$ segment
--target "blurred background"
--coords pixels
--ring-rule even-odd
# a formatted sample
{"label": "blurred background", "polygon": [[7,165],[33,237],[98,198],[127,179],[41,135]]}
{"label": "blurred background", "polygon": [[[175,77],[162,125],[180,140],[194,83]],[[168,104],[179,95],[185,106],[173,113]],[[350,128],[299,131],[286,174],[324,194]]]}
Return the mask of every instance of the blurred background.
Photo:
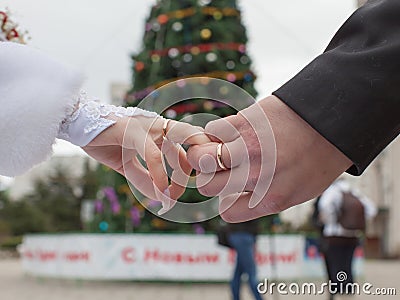
{"label": "blurred background", "polygon": [[[158,87],[173,80],[197,75],[213,77],[229,81],[243,88],[258,100],[264,98],[289,79],[323,51],[336,31],[363,1],[303,0],[237,0],[131,1],[45,0],[0,0],[0,11],[7,12],[25,42],[82,71],[86,77],[84,88],[89,94],[109,103],[134,106]],[[77,147],[58,140],[52,158],[24,175],[14,178],[0,177],[0,290],[9,299],[44,299],[46,294],[55,299],[105,299],[115,295],[122,299],[151,299],[162,290],[165,299],[229,299],[228,281],[233,269],[233,252],[217,245],[215,233],[223,223],[219,218],[193,224],[179,224],[166,221],[146,211],[132,194],[124,179],[90,159]],[[369,221],[361,245],[355,253],[355,271],[359,278],[383,286],[400,286],[397,279],[399,274],[400,237],[398,233],[400,208],[399,161],[400,145],[396,139],[380,156],[361,177],[347,177],[351,185],[369,197],[378,209],[377,215]],[[324,277],[324,265],[318,250],[318,230],[312,223],[314,202],[310,201],[279,214],[261,219],[258,247],[258,277],[277,280],[322,281]],[[230,109],[209,101],[193,101],[166,110],[165,116],[178,119],[194,113],[206,112],[224,116],[233,113]],[[206,200],[194,190],[188,190],[182,201],[196,202]],[[218,262],[211,268],[207,256],[216,254]],[[7,33],[12,28],[2,18],[0,22]],[[144,199],[148,205],[160,205],[151,199]],[[107,280],[105,284],[81,279]],[[244,299],[250,299],[249,290],[244,290]]]}

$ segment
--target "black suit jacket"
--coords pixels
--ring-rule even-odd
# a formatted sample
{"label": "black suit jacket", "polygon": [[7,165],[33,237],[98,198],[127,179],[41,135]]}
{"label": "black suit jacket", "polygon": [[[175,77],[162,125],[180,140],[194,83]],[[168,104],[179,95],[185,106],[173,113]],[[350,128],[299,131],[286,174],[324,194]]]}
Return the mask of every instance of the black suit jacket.
{"label": "black suit jacket", "polygon": [[338,31],[323,54],[315,59],[298,74],[274,93],[322,135],[353,161],[354,165],[347,171],[352,174],[361,174],[369,164],[400,132],[400,0],[370,0],[350,17]]}

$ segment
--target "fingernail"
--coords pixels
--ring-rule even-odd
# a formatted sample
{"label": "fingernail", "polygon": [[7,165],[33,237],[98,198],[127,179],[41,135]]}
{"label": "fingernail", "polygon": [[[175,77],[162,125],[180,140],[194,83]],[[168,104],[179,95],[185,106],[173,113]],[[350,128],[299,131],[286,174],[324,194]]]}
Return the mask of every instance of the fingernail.
{"label": "fingernail", "polygon": [[256,207],[262,200],[262,198],[258,198],[253,195],[255,194],[253,194],[249,201],[248,206],[248,208],[252,209]]}
{"label": "fingernail", "polygon": [[205,173],[212,173],[216,172],[217,168],[217,165],[215,160],[212,156],[208,154],[204,154],[201,158],[200,156],[199,164],[200,172]]}
{"label": "fingernail", "polygon": [[169,188],[168,188],[164,190],[163,194],[170,198],[170,192]]}
{"label": "fingernail", "polygon": [[169,209],[163,207],[163,208],[160,209],[157,214],[160,215],[162,215],[169,211]]}
{"label": "fingernail", "polygon": [[[169,199],[163,199],[163,198],[161,199],[162,207],[158,212],[158,215],[161,215],[165,213],[170,210],[170,203]],[[169,198],[170,198],[170,192],[168,188],[163,191],[163,194]]]}
{"label": "fingernail", "polygon": [[170,208],[171,204],[170,206],[170,201],[166,200],[162,200],[161,203],[162,201],[162,208],[158,211],[158,215],[160,215],[164,214],[169,211],[171,207]]}
{"label": "fingernail", "polygon": [[199,161],[199,166],[200,172],[205,172],[205,167],[206,169],[204,161],[201,159]]}

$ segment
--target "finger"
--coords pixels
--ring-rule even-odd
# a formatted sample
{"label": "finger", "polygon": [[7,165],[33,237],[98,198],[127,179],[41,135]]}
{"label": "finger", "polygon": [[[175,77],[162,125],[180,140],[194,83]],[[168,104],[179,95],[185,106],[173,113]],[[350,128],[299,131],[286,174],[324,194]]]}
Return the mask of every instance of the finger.
{"label": "finger", "polygon": [[169,186],[162,194],[156,187],[155,192],[157,196],[157,199],[161,201],[162,203],[162,208],[158,211],[158,215],[160,215],[164,214],[170,210],[176,203],[177,201],[171,198],[171,194]]}
{"label": "finger", "polygon": [[212,141],[217,142],[221,141],[225,143],[232,141],[240,137],[240,134],[236,127],[237,122],[237,116],[229,116],[222,119],[215,120],[208,123],[205,127],[205,132],[209,137]]}
{"label": "finger", "polygon": [[125,134],[123,142],[124,149],[136,149],[139,154],[146,162],[148,169],[148,175],[152,181],[154,190],[154,198],[162,202],[163,208],[169,209],[170,205],[170,200],[168,186],[168,177],[164,169],[162,154],[160,150],[151,137],[149,133],[144,130],[137,122],[130,122],[128,126],[135,127],[135,135],[129,134]]}
{"label": "finger", "polygon": [[178,144],[175,144],[165,139],[162,146],[162,150],[169,164],[173,170],[171,176],[171,183],[168,189],[169,200],[157,214],[161,215],[165,213],[172,209],[175,205],[177,201],[176,201],[185,191],[190,175],[192,169],[188,162],[186,158],[186,153],[182,147]]}
{"label": "finger", "polygon": [[[217,162],[217,149],[218,143],[210,143],[202,145],[197,145],[190,147],[187,154],[190,165],[195,169],[204,173],[212,173],[223,170]],[[242,138],[238,138],[231,142],[224,143],[222,146],[222,151],[221,160],[224,166],[229,169],[234,168],[240,165],[243,161],[246,156],[247,150],[244,142]]]}
{"label": "finger", "polygon": [[200,127],[194,126],[190,124],[182,122],[178,122],[171,119],[168,124],[166,132],[167,132],[166,137],[169,140],[181,144],[187,144],[191,145],[208,143],[210,140],[204,132],[204,129]]}
{"label": "finger", "polygon": [[171,201],[168,189],[161,193],[154,183],[147,169],[146,170],[138,160],[137,157],[134,157],[131,162],[132,166],[131,171],[129,174],[128,180],[134,185],[136,189],[148,198],[160,201],[162,204],[162,208],[160,211],[164,210],[168,211],[174,205],[171,205]]}
{"label": "finger", "polygon": [[135,146],[140,156],[144,159],[146,163],[151,177],[155,185],[158,189],[162,193],[167,190],[168,186],[168,178],[164,168],[162,154],[159,148],[154,142],[149,134],[140,127],[136,129],[134,141]]}
{"label": "finger", "polygon": [[[187,160],[186,153],[182,147],[178,144],[165,140],[162,145],[161,150],[169,164],[172,169],[171,180],[171,184],[179,186],[185,189],[190,178],[190,173],[191,175],[192,168]],[[180,195],[177,197],[173,197],[171,193],[171,196],[176,200]]]}
{"label": "finger", "polygon": [[114,159],[121,163],[116,166],[117,167],[112,167],[113,169],[125,177],[125,168],[128,168],[129,164],[127,163],[131,163],[132,157],[136,157],[138,151],[129,149],[123,149],[119,146],[111,146],[114,147],[118,147],[119,151],[115,151],[115,154],[113,154]]}
{"label": "finger", "polygon": [[226,221],[230,223],[235,223],[242,222],[258,218],[270,214],[277,213],[277,211],[271,209],[271,207],[265,206],[262,201],[258,206],[249,209],[248,205],[249,201],[252,196],[252,192],[247,192],[245,193],[228,195],[226,196],[220,197],[220,202],[219,209],[221,217]]}
{"label": "finger", "polygon": [[148,198],[151,199],[157,199],[154,188],[153,182],[149,173],[141,164],[135,155],[130,161],[124,164],[124,174],[128,181],[132,183],[138,191]]}
{"label": "finger", "polygon": [[200,193],[205,196],[209,196],[224,195],[241,192],[251,189],[248,187],[247,180],[249,171],[246,166],[242,166],[228,171],[222,171],[215,174],[199,173],[196,177],[196,185]]}

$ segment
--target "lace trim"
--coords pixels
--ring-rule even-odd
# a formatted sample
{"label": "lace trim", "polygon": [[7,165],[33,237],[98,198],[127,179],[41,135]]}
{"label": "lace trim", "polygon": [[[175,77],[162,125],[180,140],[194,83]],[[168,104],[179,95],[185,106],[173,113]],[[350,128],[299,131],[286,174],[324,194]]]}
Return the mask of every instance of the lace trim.
{"label": "lace trim", "polygon": [[69,127],[71,123],[75,122],[78,118],[83,117],[86,119],[84,128],[83,129],[84,134],[88,134],[97,130],[100,128],[106,128],[116,123],[116,121],[111,119],[107,119],[108,116],[112,115],[119,118],[126,117],[142,116],[152,118],[158,117],[157,113],[148,111],[135,107],[119,107],[112,105],[100,103],[98,99],[88,99],[86,92],[82,91],[79,96],[76,104],[79,108],[73,107],[69,107],[67,112],[68,116],[61,124],[59,135],[62,138],[69,138]]}

